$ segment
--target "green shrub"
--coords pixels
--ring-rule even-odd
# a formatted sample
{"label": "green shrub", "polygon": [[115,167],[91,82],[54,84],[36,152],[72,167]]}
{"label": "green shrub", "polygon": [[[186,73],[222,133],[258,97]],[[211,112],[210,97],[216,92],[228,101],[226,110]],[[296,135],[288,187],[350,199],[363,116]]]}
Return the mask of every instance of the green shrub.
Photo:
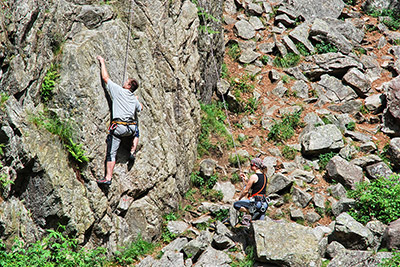
{"label": "green shrub", "polygon": [[5,106],[5,104],[9,98],[9,97],[5,92],[1,92],[0,95],[0,109],[3,110]]}
{"label": "green shrub", "polygon": [[284,114],[282,121],[278,122],[275,123],[271,128],[269,133],[268,134],[268,139],[276,142],[280,142],[285,141],[291,138],[295,133],[295,129],[299,127],[303,127],[304,126],[300,118],[301,112],[297,112],[285,115]]}
{"label": "green shrub", "polygon": [[398,251],[396,251],[392,253],[392,257],[390,258],[383,258],[381,262],[381,263],[378,264],[378,267],[396,267],[400,266],[400,252]]}
{"label": "green shrub", "polygon": [[141,234],[139,234],[136,240],[137,241],[132,242],[128,247],[122,247],[123,252],[119,251],[114,252],[115,257],[114,260],[117,263],[123,266],[125,266],[129,265],[133,263],[141,257],[141,256],[152,253],[154,249],[154,244],[147,242],[142,239]]}
{"label": "green shrub", "polygon": [[383,23],[391,30],[395,31],[399,29],[400,27],[400,15],[398,11],[393,9],[383,9],[370,8],[366,13],[374,17],[387,17],[381,22]]}
{"label": "green shrub", "polygon": [[254,114],[260,104],[260,101],[254,97],[250,98],[249,97],[248,103],[246,105],[245,110],[251,114]]}
{"label": "green shrub", "polygon": [[239,79],[235,79],[233,78],[230,83],[233,88],[233,90],[238,92],[241,93],[252,93],[254,89],[254,85],[248,83],[254,80],[254,76],[247,74],[243,74]]}
{"label": "green shrub", "polygon": [[70,238],[55,230],[48,230],[49,235],[34,243],[24,246],[23,242],[17,239],[15,241],[10,251],[6,251],[5,246],[1,241],[0,244],[0,266],[4,267],[27,266],[37,267],[41,266],[52,267],[67,267],[71,266],[90,267],[100,267],[105,265],[106,261],[105,253],[107,249],[100,247],[92,250],[88,250],[83,248],[79,248],[77,244],[77,240]]}
{"label": "green shrub", "polygon": [[254,266],[255,262],[255,248],[252,246],[248,246],[245,250],[245,254],[246,254],[245,258],[242,259],[238,261],[233,261],[231,264],[232,267],[250,267]]}
{"label": "green shrub", "polygon": [[223,104],[214,102],[208,105],[200,103],[201,109],[201,130],[199,136],[197,149],[199,157],[201,157],[206,154],[209,154],[209,151],[217,145],[212,144],[210,138],[212,134],[223,139],[227,147],[232,147],[233,145],[232,136],[228,132],[226,128],[224,123],[226,116],[223,110]]}
{"label": "green shrub", "polygon": [[297,153],[297,150],[295,148],[285,145],[282,150],[282,153],[283,157],[289,160],[294,160]]}
{"label": "green shrub", "polygon": [[304,56],[309,56],[310,54],[310,53],[303,43],[298,42],[298,43],[295,44],[297,49],[303,57]]}
{"label": "green shrub", "polygon": [[365,224],[375,218],[385,224],[392,222],[400,217],[400,184],[398,175],[393,175],[387,178],[383,177],[369,182],[371,183],[363,182],[357,185],[355,190],[348,191],[348,196],[355,199],[356,201],[355,209],[348,213],[358,221]]}
{"label": "green shrub", "polygon": [[215,218],[215,220],[219,221],[223,221],[225,219],[229,216],[229,209],[220,209],[213,213],[213,214]]}
{"label": "green shrub", "polygon": [[239,166],[239,164],[241,164],[245,163],[248,159],[247,157],[239,155],[240,154],[233,154],[229,156],[228,161],[232,166]]}
{"label": "green shrub", "polygon": [[5,188],[9,185],[14,183],[13,181],[9,179],[9,177],[7,173],[3,172],[3,165],[0,161],[0,188]]}
{"label": "green shrub", "polygon": [[42,101],[46,103],[52,99],[54,93],[53,91],[59,78],[59,66],[55,64],[51,64],[51,65],[48,71],[47,71],[43,81],[41,85],[41,95]]}
{"label": "green shrub", "polygon": [[192,172],[190,176],[192,185],[200,189],[204,187],[205,188],[211,189],[215,184],[217,181],[217,176],[215,175],[213,175],[210,177],[209,178],[200,176],[199,171],[195,172]]}
{"label": "green shrub", "polygon": [[231,43],[229,46],[228,50],[228,54],[234,61],[238,60],[241,54],[241,51],[238,44],[236,43]]}
{"label": "green shrub", "polygon": [[241,182],[242,180],[238,173],[233,173],[231,178],[231,182],[234,184]]}
{"label": "green shrub", "polygon": [[269,60],[269,56],[265,55],[263,55],[260,57],[260,61],[261,61],[263,65],[267,65]]}
{"label": "green shrub", "polygon": [[229,73],[226,63],[223,63],[221,66],[221,78],[225,79],[228,78],[229,78]]}
{"label": "green shrub", "polygon": [[175,221],[178,220],[179,216],[180,215],[178,215],[174,212],[170,212],[172,213],[168,213],[164,215],[163,216],[164,220],[167,222],[171,221]]}
{"label": "green shrub", "polygon": [[331,159],[336,155],[338,154],[333,152],[329,152],[327,153],[321,154],[319,155],[319,159],[318,163],[322,171],[323,170],[327,167],[326,166]]}
{"label": "green shrub", "polygon": [[279,68],[288,68],[296,66],[300,61],[300,56],[294,53],[288,53],[288,54],[282,57],[280,56],[276,56],[273,61],[274,66],[278,67]]}
{"label": "green shrub", "polygon": [[190,174],[190,178],[191,182],[194,186],[199,187],[203,186],[205,184],[205,180],[201,175],[200,177],[200,173],[198,170],[197,172],[193,172]]}
{"label": "green shrub", "polygon": [[208,187],[204,187],[200,188],[201,195],[204,196],[207,200],[215,202],[216,201],[221,201],[223,199],[223,195],[221,191],[207,188]]}
{"label": "green shrub", "polygon": [[243,143],[246,139],[247,141],[248,137],[244,135],[239,135],[237,139],[240,143]]}
{"label": "green shrub", "polygon": [[74,138],[72,122],[68,120],[64,122],[59,119],[56,115],[51,115],[46,112],[41,112],[36,116],[30,117],[29,120],[39,127],[46,129],[49,132],[59,137],[64,147],[69,154],[78,164],[83,163],[89,162],[89,159],[86,155],[86,151],[82,148],[82,144],[78,144],[73,141]]}
{"label": "green shrub", "polygon": [[357,4],[357,0],[344,0],[344,2],[345,4],[353,6]]}
{"label": "green shrub", "polygon": [[353,121],[349,122],[346,126],[346,129],[350,131],[354,131],[356,126],[356,123]]}
{"label": "green shrub", "polygon": [[326,43],[325,41],[321,41],[321,42],[316,44],[315,47],[318,54],[329,53],[333,52],[334,53],[338,52],[339,51],[337,47],[334,44],[330,43]]}
{"label": "green shrub", "polygon": [[325,125],[332,124],[331,120],[326,116],[322,116],[321,119],[324,123]]}

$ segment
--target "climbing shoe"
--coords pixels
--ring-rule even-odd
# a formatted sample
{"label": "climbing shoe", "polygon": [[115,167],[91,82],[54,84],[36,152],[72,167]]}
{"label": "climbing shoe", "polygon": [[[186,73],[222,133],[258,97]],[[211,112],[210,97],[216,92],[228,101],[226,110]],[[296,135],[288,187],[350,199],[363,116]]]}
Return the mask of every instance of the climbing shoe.
{"label": "climbing shoe", "polygon": [[130,153],[129,159],[130,161],[134,161],[136,157],[136,151],[132,153]]}
{"label": "climbing shoe", "polygon": [[241,222],[241,225],[247,227],[249,227],[251,223],[251,215],[243,215]]}
{"label": "climbing shoe", "polygon": [[104,177],[103,179],[97,180],[97,182],[98,184],[111,185],[111,180],[106,180]]}

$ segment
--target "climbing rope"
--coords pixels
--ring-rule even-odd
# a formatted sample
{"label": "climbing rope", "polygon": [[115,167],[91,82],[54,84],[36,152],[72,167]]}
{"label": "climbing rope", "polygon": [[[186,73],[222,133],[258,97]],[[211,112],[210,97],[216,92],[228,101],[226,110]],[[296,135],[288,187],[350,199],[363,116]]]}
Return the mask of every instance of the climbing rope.
{"label": "climbing rope", "polygon": [[129,20],[128,33],[126,47],[125,59],[124,63],[124,67],[123,76],[121,84],[123,85],[125,81],[127,69],[127,62],[128,56],[129,46],[131,31],[131,27],[133,19],[133,14],[134,0],[131,1],[131,6],[129,12],[130,15]]}
{"label": "climbing rope", "polygon": [[[234,147],[235,152],[238,164],[239,170],[241,173],[241,166],[240,159],[238,154],[236,144],[233,135],[231,123],[229,119],[228,111],[225,99],[224,94],[220,94],[222,95],[223,104],[230,132],[230,136],[231,136]],[[205,33],[208,37],[211,48],[210,49],[211,53],[211,57],[213,60],[215,71],[216,77],[219,77],[219,74],[216,61],[212,47],[212,40],[209,35],[207,31],[207,28],[205,28]],[[199,14],[201,14],[203,20],[205,24],[206,22],[205,13],[206,9],[201,6],[201,1],[199,0],[198,3],[200,10]]]}

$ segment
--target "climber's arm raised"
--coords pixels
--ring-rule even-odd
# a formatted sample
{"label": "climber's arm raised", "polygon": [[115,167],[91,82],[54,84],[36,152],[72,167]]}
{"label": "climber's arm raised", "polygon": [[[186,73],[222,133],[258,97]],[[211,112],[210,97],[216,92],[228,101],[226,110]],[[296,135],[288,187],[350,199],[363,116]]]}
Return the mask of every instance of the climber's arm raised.
{"label": "climber's arm raised", "polygon": [[103,81],[107,84],[110,78],[110,77],[106,68],[104,58],[100,56],[97,56],[97,60],[99,61],[100,65],[101,73],[101,77]]}

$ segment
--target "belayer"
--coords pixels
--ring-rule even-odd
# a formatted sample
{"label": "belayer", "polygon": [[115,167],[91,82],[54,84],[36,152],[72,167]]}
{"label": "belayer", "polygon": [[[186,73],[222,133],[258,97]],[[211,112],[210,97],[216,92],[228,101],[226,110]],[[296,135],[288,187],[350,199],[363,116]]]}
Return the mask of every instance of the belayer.
{"label": "belayer", "polygon": [[112,120],[109,129],[109,133],[107,137],[106,168],[106,173],[104,178],[96,181],[98,182],[96,183],[110,185],[114,168],[116,163],[116,155],[122,139],[124,137],[133,137],[133,143],[131,149],[130,160],[134,159],[139,136],[138,122],[135,120],[136,116],[143,108],[142,104],[138,101],[138,97],[134,93],[140,84],[134,79],[129,79],[124,83],[122,87],[116,84],[111,80],[106,68],[104,59],[100,56],[97,56],[100,66],[101,78],[104,82],[107,90],[110,95],[112,102]]}
{"label": "belayer", "polygon": [[[268,204],[266,196],[267,178],[264,172],[265,166],[260,158],[255,158],[251,160],[251,170],[255,172],[248,179],[244,173],[239,174],[246,183],[245,187],[242,190],[238,198],[238,201],[234,202],[234,208],[242,212],[249,212],[250,216],[244,215],[242,221],[242,225],[249,225],[252,220],[264,220],[266,211],[268,207]],[[249,196],[248,199],[241,200],[244,196]],[[251,189],[251,194],[249,194],[250,192]]]}

